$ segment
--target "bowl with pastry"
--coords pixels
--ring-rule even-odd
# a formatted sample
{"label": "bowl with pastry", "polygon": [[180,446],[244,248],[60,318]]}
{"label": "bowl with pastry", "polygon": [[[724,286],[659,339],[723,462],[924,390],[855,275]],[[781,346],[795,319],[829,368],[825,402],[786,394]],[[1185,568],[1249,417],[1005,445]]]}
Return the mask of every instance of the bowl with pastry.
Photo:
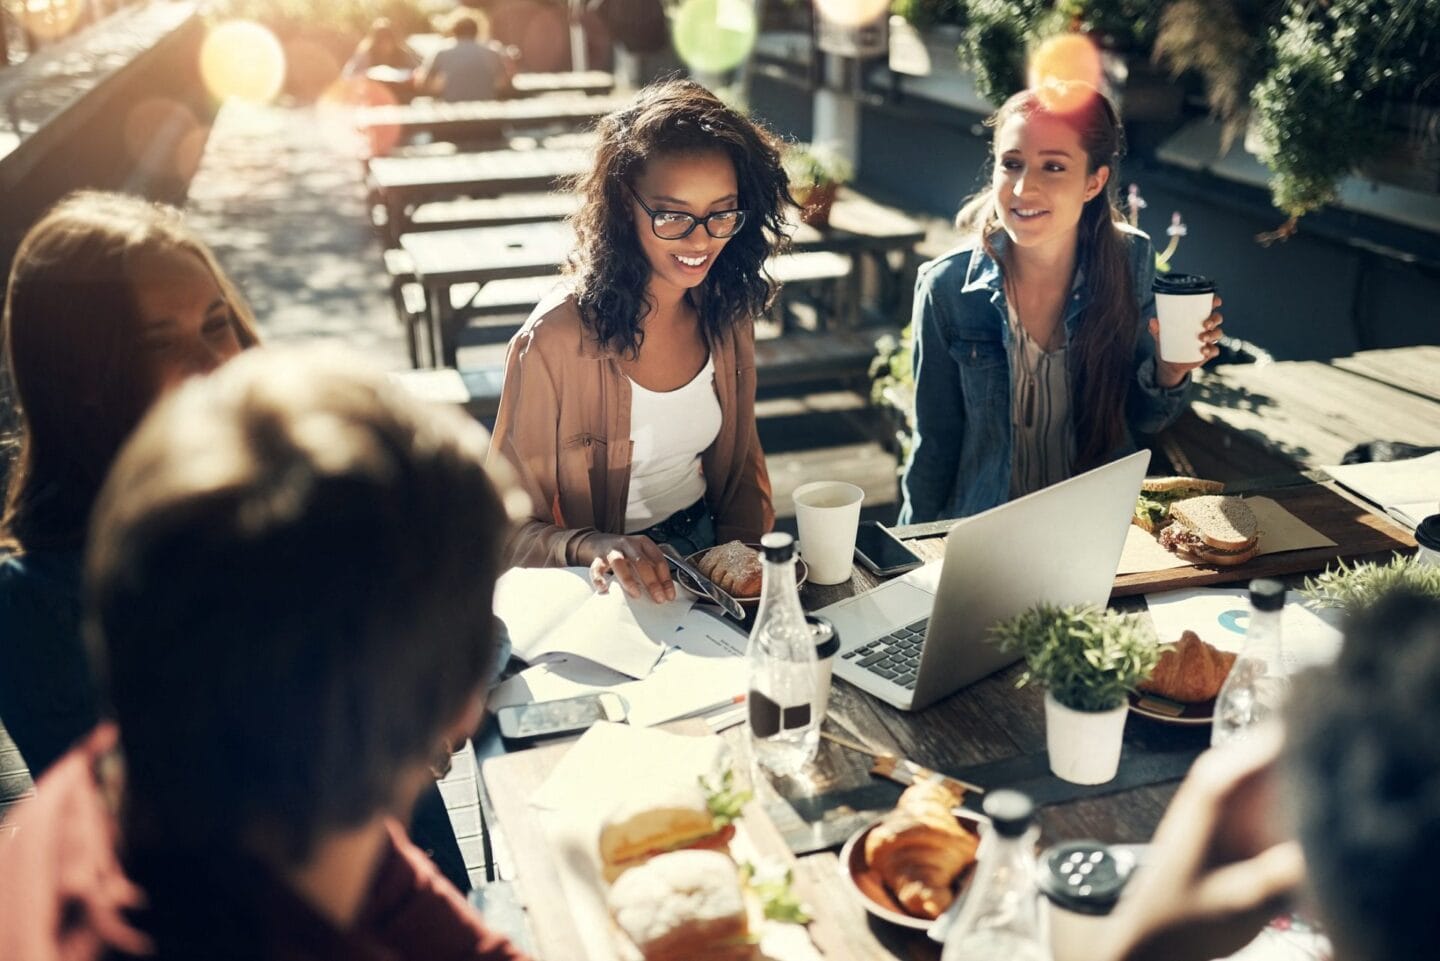
{"label": "bowl with pastry", "polygon": [[1165,723],[1184,725],[1204,725],[1212,722],[1216,698],[1236,658],[1236,653],[1221,650],[1200,638],[1194,631],[1187,631],[1165,650],[1149,678],[1139,684],[1137,692],[1130,695],[1130,709],[1136,714]]}
{"label": "bowl with pastry", "polygon": [[[763,565],[760,545],[734,540],[690,555],[685,559],[702,574],[731,595],[742,605],[758,605],[763,579]],[[707,595],[681,570],[675,579],[688,590],[704,600]],[[804,560],[796,557],[797,586],[804,584],[808,576],[808,568]]]}
{"label": "bowl with pastry", "polygon": [[920,782],[906,789],[892,811],[854,834],[840,850],[840,871],[867,912],[890,923],[917,930],[927,930],[962,892],[971,879],[979,841],[979,815],[953,814],[961,800],[946,786],[933,782]]}

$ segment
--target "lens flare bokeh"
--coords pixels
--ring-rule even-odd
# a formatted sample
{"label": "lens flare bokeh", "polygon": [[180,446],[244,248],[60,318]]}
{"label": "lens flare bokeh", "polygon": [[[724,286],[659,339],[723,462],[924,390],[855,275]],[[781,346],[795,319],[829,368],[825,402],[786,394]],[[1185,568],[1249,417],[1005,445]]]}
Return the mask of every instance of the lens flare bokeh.
{"label": "lens flare bokeh", "polygon": [[53,41],[63,38],[74,30],[87,4],[87,0],[21,0],[20,4],[13,6],[6,4],[12,15],[18,19],[24,29],[42,41]]}
{"label": "lens flare bokeh", "polygon": [[203,43],[200,54],[200,67],[203,80],[211,94],[221,100],[233,97],[258,102],[267,102],[274,99],[283,87],[286,75],[286,57],[281,43],[268,29],[253,21],[236,20],[223,23],[211,30]]}
{"label": "lens flare bokeh", "polygon": [[815,0],[815,6],[828,20],[846,26],[861,26],[875,21],[887,12],[890,5],[889,0]]}
{"label": "lens flare bokeh", "polygon": [[1028,71],[1028,86],[1034,90],[1050,112],[1067,113],[1083,108],[1104,84],[1100,52],[1092,41],[1078,34],[1063,34],[1046,40],[1038,46],[1031,56]]}
{"label": "lens flare bokeh", "polygon": [[682,61],[692,69],[705,73],[722,73],[738,66],[754,47],[757,31],[757,21],[753,7],[745,0],[684,0],[673,19],[672,30],[674,48]]}

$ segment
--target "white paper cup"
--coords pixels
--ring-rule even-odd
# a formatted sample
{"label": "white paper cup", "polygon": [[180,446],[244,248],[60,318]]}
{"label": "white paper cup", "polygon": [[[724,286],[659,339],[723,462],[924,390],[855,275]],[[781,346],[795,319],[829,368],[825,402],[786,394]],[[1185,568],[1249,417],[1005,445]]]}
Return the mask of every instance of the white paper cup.
{"label": "white paper cup", "polygon": [[1204,345],[1200,340],[1205,321],[1213,311],[1214,284],[1205,278],[1187,274],[1169,274],[1156,277],[1153,287],[1156,303],[1156,314],[1159,324],[1159,355],[1161,360],[1173,363],[1198,363],[1204,360]]}
{"label": "white paper cup", "polygon": [[793,496],[799,536],[799,550],[808,567],[808,579],[811,583],[830,585],[848,582],[853,573],[853,557],[861,505],[865,493],[860,487],[845,482],[823,481],[803,485],[796,489]]}

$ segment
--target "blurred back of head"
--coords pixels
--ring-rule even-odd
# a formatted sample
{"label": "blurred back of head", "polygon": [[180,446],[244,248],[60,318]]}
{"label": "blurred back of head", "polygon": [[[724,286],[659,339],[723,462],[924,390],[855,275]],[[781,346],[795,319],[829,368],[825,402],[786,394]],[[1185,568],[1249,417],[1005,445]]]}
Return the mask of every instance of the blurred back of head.
{"label": "blurred back of head", "polygon": [[409,800],[395,795],[403,775],[427,760],[443,730],[475,703],[494,654],[491,599],[501,545],[508,533],[506,499],[520,495],[485,473],[486,432],[459,412],[422,403],[348,356],[313,350],[253,350],[210,377],[190,381],[157,405],[125,446],[97,504],[87,567],[88,627],[120,727],[127,768],[126,832],[131,843],[222,850],[261,836],[298,864],[324,832],[354,827]]}
{"label": "blurred back of head", "polygon": [[448,33],[453,37],[460,40],[473,40],[481,38],[488,38],[488,24],[483,15],[476,11],[461,8],[451,19],[448,26]]}
{"label": "blurred back of head", "polygon": [[1433,957],[1440,942],[1440,915],[1432,908],[1435,864],[1440,863],[1440,601],[1401,594],[1381,602],[1349,623],[1343,651],[1335,666],[1298,678],[1288,713],[1288,765],[1298,831],[1305,853],[1309,878],[1339,958],[1354,961]]}

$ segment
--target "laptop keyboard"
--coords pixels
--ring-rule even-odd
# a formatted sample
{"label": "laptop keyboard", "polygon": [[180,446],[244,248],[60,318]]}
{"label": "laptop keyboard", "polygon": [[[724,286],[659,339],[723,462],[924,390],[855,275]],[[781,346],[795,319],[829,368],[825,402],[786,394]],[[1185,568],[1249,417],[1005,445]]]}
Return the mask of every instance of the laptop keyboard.
{"label": "laptop keyboard", "polygon": [[853,661],[859,666],[908,690],[914,691],[928,619],[925,618],[845,653],[842,657]]}

